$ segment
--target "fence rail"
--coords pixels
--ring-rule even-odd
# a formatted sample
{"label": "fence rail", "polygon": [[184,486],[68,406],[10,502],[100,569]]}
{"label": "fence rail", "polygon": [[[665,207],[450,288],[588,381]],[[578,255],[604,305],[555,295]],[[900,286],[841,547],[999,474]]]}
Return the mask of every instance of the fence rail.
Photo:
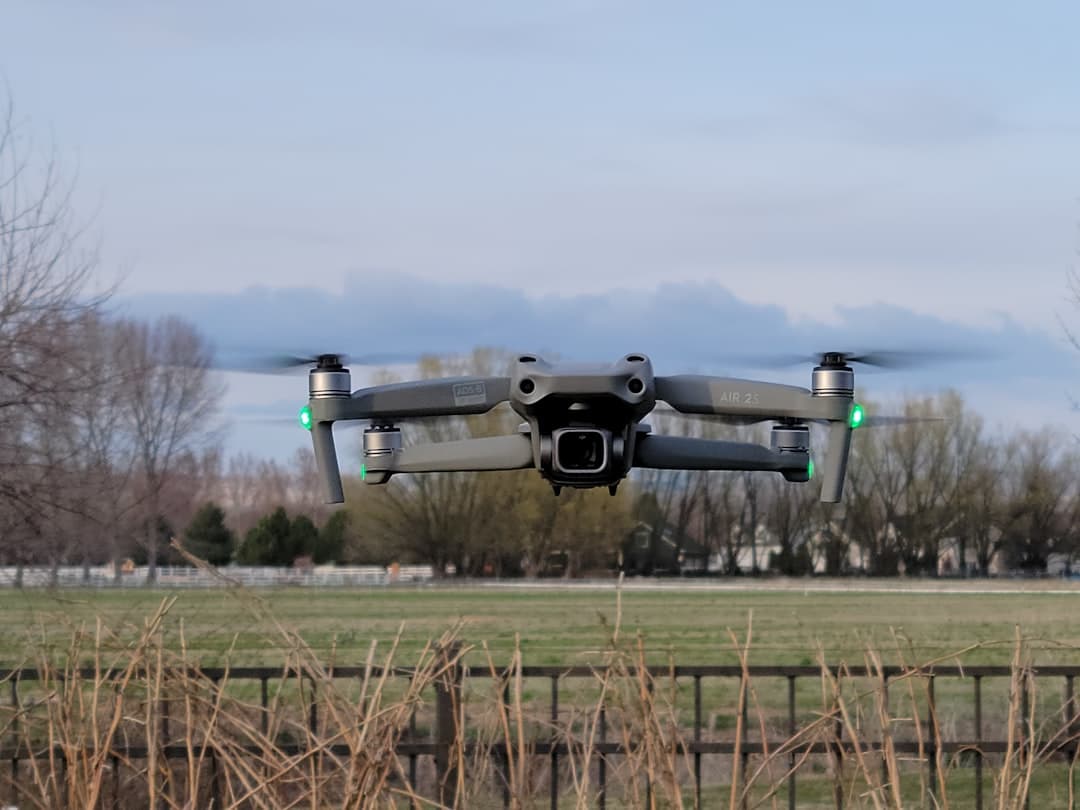
{"label": "fence rail", "polygon": [[[886,750],[915,757],[928,773],[930,790],[934,789],[935,769],[941,766],[939,754],[968,754],[975,773],[974,807],[984,807],[984,763],[988,755],[1005,754],[1032,747],[1031,724],[1018,722],[1011,739],[983,736],[985,681],[1006,678],[1021,685],[1025,715],[1036,682],[1060,681],[1067,733],[1048,754],[1075,761],[1080,720],[1074,688],[1080,665],[1049,665],[1020,670],[1014,667],[994,665],[917,668],[886,666],[869,673],[843,666],[773,665],[680,665],[668,667],[622,668],[620,677],[648,677],[650,683],[671,679],[692,685],[693,719],[684,738],[671,744],[689,761],[695,806],[701,806],[707,757],[738,757],[741,778],[745,780],[750,757],[781,751],[792,765],[805,753],[826,756],[838,766],[857,754],[881,755]],[[557,809],[566,783],[559,764],[578,750],[565,741],[559,727],[564,687],[571,681],[604,677],[608,671],[592,666],[522,666],[512,671],[453,664],[435,685],[434,720],[427,736],[418,734],[415,711],[403,738],[395,746],[396,755],[407,762],[410,787],[418,792],[418,760],[428,757],[435,765],[434,798],[452,807],[455,753],[464,752],[466,759],[483,754],[506,764],[514,754],[547,760],[550,807]],[[918,740],[889,738],[850,740],[837,720],[835,735],[827,740],[799,740],[797,689],[799,681],[829,677],[848,680],[877,679],[887,701],[890,684],[902,678],[926,679],[926,721],[933,734]],[[464,735],[463,689],[470,680],[508,679],[512,676],[549,681],[546,717],[550,718],[550,733],[531,736],[523,750],[503,742],[480,744]],[[786,682],[786,736],[773,739],[705,739],[703,682],[717,680],[745,683],[772,677]],[[307,685],[307,721],[313,733],[320,725],[319,683],[309,673],[278,667],[193,668],[185,674],[219,682],[259,682],[260,707],[265,714],[271,710],[269,683],[286,679],[298,679]],[[935,684],[950,680],[970,684],[973,734],[964,738],[946,739],[937,724]],[[597,807],[606,807],[613,759],[630,755],[633,744],[609,737],[604,705],[599,706],[598,736],[590,745],[596,757]],[[174,760],[212,754],[204,745],[178,745],[169,736],[169,706],[163,702],[156,756]],[[10,739],[0,743],[0,760],[11,762],[12,780],[18,776],[20,762],[51,756],[72,756],[75,752],[50,746],[30,751],[26,745]],[[0,669],[0,679],[9,683],[11,707],[21,710],[20,686],[28,687],[42,677],[35,669]],[[114,780],[119,780],[120,763],[145,760],[152,754],[147,746],[116,744],[111,750]],[[326,669],[326,678],[333,681],[383,676],[381,667],[335,666]],[[798,769],[794,768],[784,779],[788,808],[797,807]],[[322,753],[344,758],[356,754],[348,745],[330,744],[318,748]],[[287,755],[301,755],[311,750],[311,745],[282,743],[278,748]],[[389,677],[410,678],[415,671],[407,666],[384,670]],[[94,679],[100,672],[86,668],[69,672],[68,678]],[[845,792],[837,788],[832,799],[837,809],[845,806]],[[457,648],[444,650],[447,661],[456,661]],[[748,731],[746,701],[742,702],[743,728]],[[503,805],[510,807],[510,796],[503,782]],[[214,806],[220,804],[215,781]]]}
{"label": "fence rail", "polygon": [[[254,588],[288,586],[325,588],[384,585],[429,582],[434,579],[434,571],[431,565],[412,565],[391,567],[375,566],[317,566],[310,568],[299,568],[264,566],[231,566],[222,567],[215,572],[189,566],[157,566],[154,583],[159,588],[212,588],[231,583]],[[119,572],[111,565],[100,566],[59,566],[55,567],[33,566],[0,566],[0,587],[22,587],[27,588],[68,587],[109,588],[145,587],[149,581],[149,567],[135,566]]]}

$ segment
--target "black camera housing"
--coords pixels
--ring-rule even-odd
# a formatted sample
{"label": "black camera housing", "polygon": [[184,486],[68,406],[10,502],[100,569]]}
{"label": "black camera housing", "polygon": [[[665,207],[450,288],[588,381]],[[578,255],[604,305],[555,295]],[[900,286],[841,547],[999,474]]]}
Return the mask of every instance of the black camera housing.
{"label": "black camera housing", "polygon": [[592,477],[606,473],[611,463],[612,449],[612,434],[608,430],[590,427],[565,427],[552,431],[552,466],[554,471],[561,475],[570,476],[587,476]]}

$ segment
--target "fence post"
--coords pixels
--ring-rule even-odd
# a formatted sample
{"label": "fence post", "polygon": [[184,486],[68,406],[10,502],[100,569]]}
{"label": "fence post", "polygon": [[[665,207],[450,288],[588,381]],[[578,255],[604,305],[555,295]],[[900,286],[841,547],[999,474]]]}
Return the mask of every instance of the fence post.
{"label": "fence post", "polygon": [[554,675],[551,679],[550,687],[551,693],[550,705],[552,733],[550,796],[551,810],[558,810],[559,780],[559,753],[558,749],[559,741],[558,725],[559,719],[559,675]]}
{"label": "fence post", "polygon": [[[1028,760],[1035,755],[1034,741],[1030,735],[1034,730],[1031,715],[1031,691],[1033,687],[1032,673],[1031,669],[1023,669],[1021,677],[1023,722],[1022,742],[1025,767],[1028,763]],[[1030,810],[1030,789],[1025,793],[1024,804],[1024,810]]]}
{"label": "fence post", "polygon": [[842,666],[837,666],[835,671],[836,685],[836,716],[834,730],[835,739],[833,745],[833,753],[835,772],[834,797],[834,805],[837,810],[844,810],[844,794],[843,775],[844,761],[843,738],[843,724],[840,703],[844,698],[842,691],[841,679],[843,675]]}
{"label": "fence post", "polygon": [[975,746],[975,792],[976,810],[983,810],[983,764],[982,711],[982,676],[977,674],[974,677],[974,728],[976,745]]}
{"label": "fence post", "polygon": [[11,768],[12,803],[13,805],[18,797],[17,787],[19,766],[20,727],[19,720],[21,709],[18,687],[19,672],[13,672],[10,677],[10,690],[13,718],[10,724],[12,743],[12,756],[10,764]]}
{"label": "fence post", "polygon": [[440,648],[439,653],[445,672],[436,682],[436,693],[435,708],[436,712],[435,733],[436,750],[435,759],[438,801],[446,807],[456,807],[458,774],[454,761],[455,756],[454,745],[459,742],[458,713],[461,702],[463,670],[458,660],[460,652],[460,642],[454,642],[447,646]]}
{"label": "fence post", "polygon": [[939,727],[937,721],[935,695],[935,675],[929,674],[927,681],[927,725],[929,740],[926,749],[928,755],[929,783],[929,796],[931,803],[937,804],[938,757],[939,753],[938,742]]}

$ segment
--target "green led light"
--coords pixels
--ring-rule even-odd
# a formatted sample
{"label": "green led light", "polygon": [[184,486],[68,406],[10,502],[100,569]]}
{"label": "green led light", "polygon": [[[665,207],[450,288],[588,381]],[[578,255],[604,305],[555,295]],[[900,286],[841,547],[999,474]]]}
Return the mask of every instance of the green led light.
{"label": "green led light", "polygon": [[858,428],[863,423],[865,416],[864,407],[856,402],[852,407],[849,416],[849,427],[853,429]]}
{"label": "green led light", "polygon": [[312,413],[309,406],[304,406],[300,411],[298,417],[300,425],[305,429],[311,431],[313,424]]}
{"label": "green led light", "polygon": [[361,464],[360,469],[360,476],[362,481],[366,481],[367,472],[366,468],[366,464]]}
{"label": "green led light", "polygon": [[808,479],[812,479],[814,474],[814,463],[811,458],[808,462],[807,471]]}

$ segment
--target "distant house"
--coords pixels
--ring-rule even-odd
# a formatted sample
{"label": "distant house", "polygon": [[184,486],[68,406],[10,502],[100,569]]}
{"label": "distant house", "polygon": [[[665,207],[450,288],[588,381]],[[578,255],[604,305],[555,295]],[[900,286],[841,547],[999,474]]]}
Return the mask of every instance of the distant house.
{"label": "distant house", "polygon": [[[938,561],[937,572],[939,576],[959,576],[966,571],[968,576],[981,575],[985,572],[980,571],[978,556],[975,549],[968,546],[963,556],[964,565],[961,565],[960,546],[956,539],[951,539],[944,543]],[[999,576],[1007,573],[1007,567],[1004,555],[1000,550],[992,555],[988,569],[985,574],[989,576]]]}
{"label": "distant house", "polygon": [[621,570],[630,575],[686,575],[703,574],[708,571],[709,552],[700,542],[685,534],[680,537],[669,527],[658,528],[641,521],[631,530],[621,548]]}

